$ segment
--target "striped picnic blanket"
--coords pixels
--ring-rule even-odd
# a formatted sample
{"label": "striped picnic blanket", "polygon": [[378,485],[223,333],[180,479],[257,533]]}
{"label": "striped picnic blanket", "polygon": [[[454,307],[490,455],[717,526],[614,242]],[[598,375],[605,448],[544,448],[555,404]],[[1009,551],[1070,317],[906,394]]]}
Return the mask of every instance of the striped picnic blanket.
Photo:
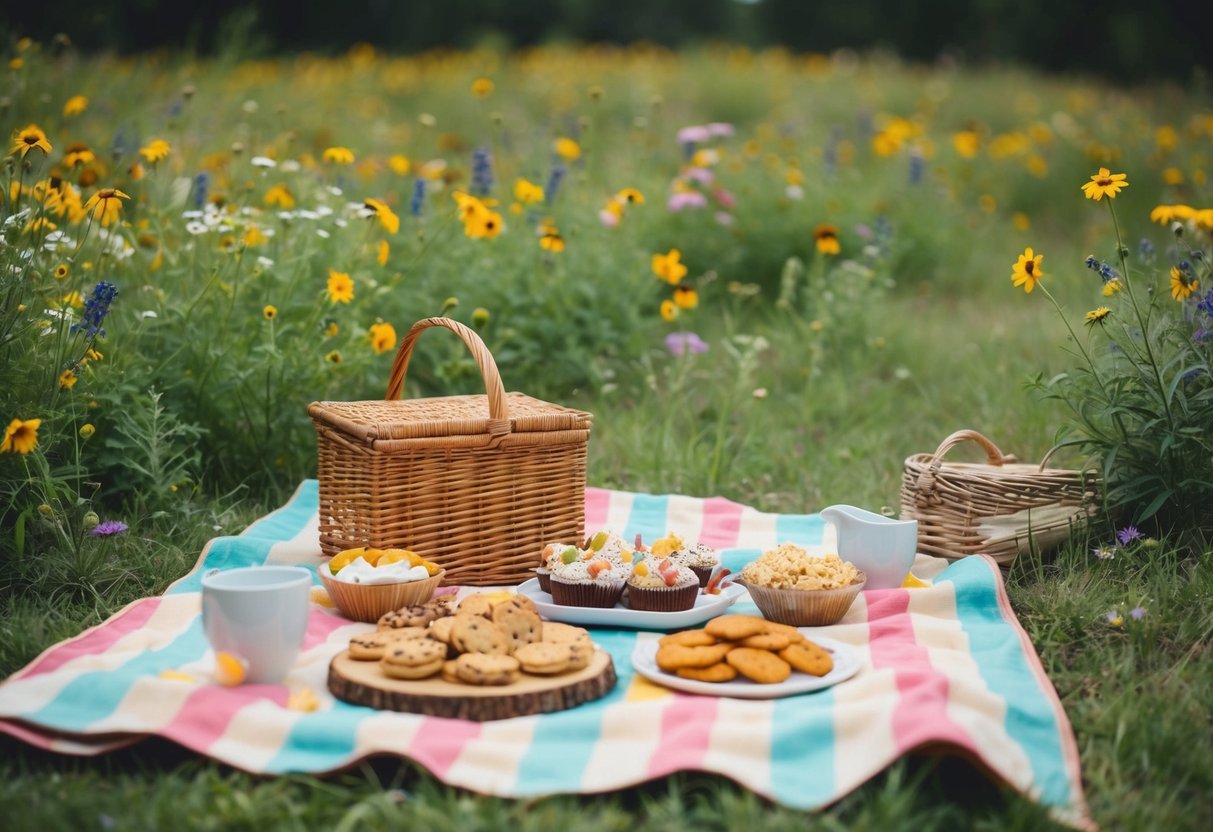
{"label": "striped picnic blanket", "polygon": [[[313,605],[304,650],[285,684],[223,687],[210,683],[214,659],[200,627],[200,577],[204,570],[264,563],[319,565],[317,482],[305,481],[287,504],[235,536],[211,540],[194,570],[159,597],[139,600],[80,636],[52,647],[0,686],[0,730],[34,745],[66,754],[95,754],[156,735],[240,769],[258,773],[333,772],[375,753],[409,757],[449,784],[504,797],[609,791],[685,770],[716,772],[786,806],[813,809],[833,803],[908,752],[927,748],[961,753],[1073,826],[1089,827],[1073,731],[1035,652],[1009,605],[998,568],[986,557],[971,557],[952,563],[920,554],[913,571],[932,586],[863,592],[842,622],[820,632],[857,648],[864,664],[857,676],[826,690],[774,700],[745,700],[675,693],[634,674],[630,658],[638,639],[651,634],[596,628],[592,636],[614,659],[619,684],[607,697],[566,711],[483,723],[375,710],[338,701],[326,689],[328,661],[372,625],[349,622],[322,605]],[[629,540],[638,532],[651,539],[672,530],[720,549],[725,565],[735,569],[779,542],[796,542],[818,553],[833,545],[832,530],[816,515],[769,515],[721,498],[703,499],[588,489],[586,528],[612,528]],[[299,697],[310,690],[319,708],[298,707]],[[757,612],[745,595],[732,610]]]}

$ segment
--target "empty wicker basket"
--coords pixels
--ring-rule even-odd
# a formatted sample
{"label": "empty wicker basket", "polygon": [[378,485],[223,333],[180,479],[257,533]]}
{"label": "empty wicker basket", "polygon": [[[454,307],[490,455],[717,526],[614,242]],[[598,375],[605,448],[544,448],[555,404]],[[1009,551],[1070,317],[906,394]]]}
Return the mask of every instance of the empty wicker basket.
{"label": "empty wicker basket", "polygon": [[[987,554],[1007,569],[1019,553],[1034,550],[1045,551],[1065,541],[1073,528],[1084,524],[1095,509],[1100,484],[1096,473],[1017,463],[1015,456],[1004,455],[992,441],[974,430],[960,430],[946,438],[933,454],[916,454],[905,460],[900,501],[900,518],[918,520],[918,551],[953,559],[972,554]],[[987,452],[987,463],[945,463],[942,458],[949,450],[965,441],[975,441]]]}
{"label": "empty wicker basket", "polygon": [[[409,548],[446,569],[445,583],[471,585],[517,584],[531,577],[544,543],[561,540],[580,541],[584,534],[584,501],[590,414],[505,391],[494,359],[477,334],[457,321],[433,317],[416,323],[401,341],[384,401],[313,403],[308,409],[317,430],[320,536],[322,551],[329,556],[352,546]],[[486,394],[399,401],[414,343],[426,329],[444,327],[459,336],[474,356],[485,384]]]}

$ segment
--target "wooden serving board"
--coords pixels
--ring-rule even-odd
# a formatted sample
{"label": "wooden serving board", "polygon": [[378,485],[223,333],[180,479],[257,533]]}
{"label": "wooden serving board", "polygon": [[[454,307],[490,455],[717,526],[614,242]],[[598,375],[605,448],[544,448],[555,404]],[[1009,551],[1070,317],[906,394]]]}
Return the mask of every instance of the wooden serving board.
{"label": "wooden serving board", "polygon": [[478,721],[487,721],[564,710],[605,696],[616,685],[616,674],[610,654],[597,649],[587,667],[575,672],[549,677],[523,673],[518,681],[506,686],[475,686],[447,682],[436,676],[422,680],[402,680],[390,678],[382,673],[378,661],[358,661],[350,658],[348,650],[334,656],[329,668],[328,687],[336,697],[350,703],[380,709]]}

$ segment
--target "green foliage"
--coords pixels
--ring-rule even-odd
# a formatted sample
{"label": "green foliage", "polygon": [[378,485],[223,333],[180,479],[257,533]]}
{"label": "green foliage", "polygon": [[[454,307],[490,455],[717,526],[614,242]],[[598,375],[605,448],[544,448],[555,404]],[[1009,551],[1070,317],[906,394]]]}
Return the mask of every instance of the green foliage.
{"label": "green foliage", "polygon": [[[1208,243],[1189,238],[1197,227],[1180,222],[1175,225],[1175,240],[1160,265],[1148,244],[1145,257],[1132,263],[1118,231],[1119,272],[1090,256],[1087,268],[1104,272],[1104,286],[1113,291],[1107,303],[1085,314],[1093,335],[1085,343],[1070,329],[1080,366],[1038,385],[1047,395],[1065,402],[1071,413],[1072,434],[1059,445],[1080,447],[1103,475],[1105,503],[1114,514],[1168,532],[1185,534],[1213,532],[1213,314],[1213,290],[1200,291],[1211,284]],[[1115,209],[1109,196],[1108,206],[1115,221]]]}

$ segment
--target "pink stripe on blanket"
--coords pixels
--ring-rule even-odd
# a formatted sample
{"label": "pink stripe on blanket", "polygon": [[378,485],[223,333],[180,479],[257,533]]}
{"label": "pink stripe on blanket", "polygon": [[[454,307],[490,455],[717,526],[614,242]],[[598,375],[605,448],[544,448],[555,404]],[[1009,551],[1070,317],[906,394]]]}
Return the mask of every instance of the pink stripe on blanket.
{"label": "pink stripe on blanket", "polygon": [[97,655],[104,653],[125,636],[142,628],[157,610],[162,598],[149,598],[135,602],[111,619],[93,628],[75,639],[52,648],[23,671],[13,675],[13,679],[30,677],[52,672],[73,660],[84,656]]}
{"label": "pink stripe on blanket", "polygon": [[648,778],[662,776],[676,771],[702,769],[709,749],[712,726],[716,718],[719,700],[711,696],[690,696],[676,693],[670,700],[662,715],[661,729],[656,751],[650,761]]}
{"label": "pink stripe on blanket", "polygon": [[713,497],[703,500],[703,524],[699,537],[699,542],[715,548],[736,547],[739,535],[741,517],[746,507],[721,497]]}
{"label": "pink stripe on blanket", "polygon": [[444,779],[468,743],[480,735],[484,723],[437,717],[426,717],[414,737],[407,754],[441,780]]}
{"label": "pink stripe on blanket", "polygon": [[909,611],[909,591],[902,589],[874,591],[867,593],[870,653],[874,669],[890,669],[894,671],[899,698],[892,717],[893,737],[900,754],[925,744],[935,742],[949,742],[975,752],[976,743],[965,729],[950,718],[947,712],[949,684],[947,678],[932,667],[927,650],[916,642]]}
{"label": "pink stripe on blanket", "polygon": [[585,497],[585,524],[587,529],[596,528],[605,525],[608,516],[611,494],[610,490],[595,488],[586,488]]}
{"label": "pink stripe on blanket", "polygon": [[267,700],[285,708],[290,690],[284,685],[250,684],[230,688],[207,684],[197,689],[187,698],[171,721],[157,732],[191,749],[205,753],[211,745],[223,736],[231,720],[239,710],[258,701]]}
{"label": "pink stripe on blanket", "polygon": [[310,613],[302,649],[306,651],[326,642],[332,632],[351,623],[349,620],[332,613],[325,611],[314,609]]}

